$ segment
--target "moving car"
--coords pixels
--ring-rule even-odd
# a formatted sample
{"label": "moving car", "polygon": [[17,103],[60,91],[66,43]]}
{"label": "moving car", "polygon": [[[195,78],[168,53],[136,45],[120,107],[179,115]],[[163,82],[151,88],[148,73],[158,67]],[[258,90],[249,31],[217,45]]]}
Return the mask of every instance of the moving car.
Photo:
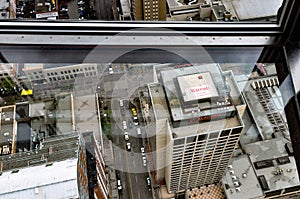
{"label": "moving car", "polygon": [[126,143],[127,150],[130,151],[131,151],[131,143]]}
{"label": "moving car", "polygon": [[124,135],[125,140],[128,141],[129,139],[129,137],[128,132],[125,132]]}
{"label": "moving car", "polygon": [[118,191],[121,191],[122,190],[122,186],[121,181],[119,178],[117,181],[117,185]]}
{"label": "moving car", "polygon": [[123,107],[124,106],[124,102],[121,98],[120,103],[120,107]]}
{"label": "moving car", "polygon": [[126,121],[124,121],[122,122],[123,126],[123,129],[126,130],[127,128],[127,126]]}
{"label": "moving car", "polygon": [[143,156],[145,156],[145,149],[142,145],[141,150],[142,157]]}
{"label": "moving car", "polygon": [[147,166],[147,161],[145,156],[142,157],[143,165],[143,166]]}
{"label": "moving car", "polygon": [[114,72],[112,68],[110,66],[109,68],[109,74],[113,74]]}

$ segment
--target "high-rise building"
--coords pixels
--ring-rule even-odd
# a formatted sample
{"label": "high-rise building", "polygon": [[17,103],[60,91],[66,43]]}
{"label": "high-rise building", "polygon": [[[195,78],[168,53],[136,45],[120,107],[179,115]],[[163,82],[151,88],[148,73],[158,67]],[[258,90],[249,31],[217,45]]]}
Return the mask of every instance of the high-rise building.
{"label": "high-rise building", "polygon": [[93,132],[84,132],[80,134],[79,144],[78,159],[77,169],[78,167],[78,186],[80,198],[85,199],[83,198],[90,199],[108,199],[108,190],[105,169],[104,159],[103,159],[100,150],[99,152],[99,147],[94,137]]}
{"label": "high-rise building", "polygon": [[131,0],[131,3],[133,15],[135,20],[154,20],[165,21],[166,19],[166,0]]}
{"label": "high-rise building", "polygon": [[240,95],[231,71],[222,72],[217,64],[200,65],[184,67],[166,68],[157,70],[158,78],[159,83],[149,84],[148,87],[153,107],[155,122],[156,139],[155,166],[157,183],[166,183],[169,192],[180,192],[190,188],[207,185],[219,182],[227,167],[229,161],[237,144],[244,126],[241,116],[245,109],[244,101]]}

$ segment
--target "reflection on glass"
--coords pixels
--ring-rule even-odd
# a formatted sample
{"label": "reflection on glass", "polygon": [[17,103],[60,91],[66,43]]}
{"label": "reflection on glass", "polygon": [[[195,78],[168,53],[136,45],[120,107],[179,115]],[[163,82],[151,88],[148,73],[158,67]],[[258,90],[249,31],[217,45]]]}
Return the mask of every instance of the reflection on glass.
{"label": "reflection on glass", "polygon": [[[37,197],[41,194],[50,194],[52,190],[59,190],[53,198],[83,198],[91,195],[106,198],[111,194],[121,195],[127,198],[152,198],[152,192],[159,191],[166,196],[173,197],[178,194],[219,198],[238,198],[242,193],[243,198],[260,198],[266,196],[278,196],[288,194],[298,194],[300,184],[284,110],[285,106],[278,79],[275,64],[269,63],[189,63],[185,64],[167,63],[154,63],[134,64],[126,63],[36,64],[27,63],[23,64],[1,64],[0,106],[0,142],[1,172],[0,181],[10,180],[10,184],[19,185],[0,190],[0,196],[14,196],[21,193],[25,197],[29,188]],[[26,188],[22,180],[34,175],[43,177],[28,181],[31,186]]]}
{"label": "reflection on glass", "polygon": [[233,1],[227,0],[112,0],[49,0],[21,0],[11,1],[1,0],[0,3],[0,19],[50,19],[54,20],[58,19],[65,20],[69,19],[84,20],[90,20],[129,21],[133,20],[156,21],[174,21],[219,22],[245,21],[266,22],[276,22],[279,8],[282,6],[283,0],[267,0],[259,1],[237,0]]}

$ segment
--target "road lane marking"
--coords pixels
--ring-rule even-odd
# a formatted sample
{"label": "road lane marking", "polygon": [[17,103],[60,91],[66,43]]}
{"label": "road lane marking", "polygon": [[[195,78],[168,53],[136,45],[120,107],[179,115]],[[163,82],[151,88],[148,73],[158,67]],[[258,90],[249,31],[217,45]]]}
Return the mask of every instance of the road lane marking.
{"label": "road lane marking", "polygon": [[140,192],[138,192],[138,198],[141,199]]}
{"label": "road lane marking", "polygon": [[136,167],[135,162],[134,160],[133,162],[133,167],[135,168]]}
{"label": "road lane marking", "polygon": [[137,184],[138,181],[137,176],[135,176],[135,180]]}
{"label": "road lane marking", "polygon": [[[134,199],[133,193],[132,184],[130,173],[129,169],[128,154],[127,152],[125,156],[126,156],[127,168],[128,173],[127,171],[127,173],[129,181],[131,195],[132,197],[130,198]],[[126,145],[124,142],[124,149],[126,152]]]}

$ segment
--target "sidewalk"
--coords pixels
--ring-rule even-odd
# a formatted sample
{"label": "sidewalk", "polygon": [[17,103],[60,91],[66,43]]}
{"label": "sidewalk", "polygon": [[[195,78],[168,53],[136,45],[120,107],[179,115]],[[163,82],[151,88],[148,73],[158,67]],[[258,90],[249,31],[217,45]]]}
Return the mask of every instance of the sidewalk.
{"label": "sidewalk", "polygon": [[115,171],[114,152],[113,154],[112,142],[109,140],[105,139],[103,140],[104,150],[104,161],[107,167],[108,173],[109,192],[109,194],[110,198],[115,199],[119,199],[119,194],[117,188],[117,183]]}

